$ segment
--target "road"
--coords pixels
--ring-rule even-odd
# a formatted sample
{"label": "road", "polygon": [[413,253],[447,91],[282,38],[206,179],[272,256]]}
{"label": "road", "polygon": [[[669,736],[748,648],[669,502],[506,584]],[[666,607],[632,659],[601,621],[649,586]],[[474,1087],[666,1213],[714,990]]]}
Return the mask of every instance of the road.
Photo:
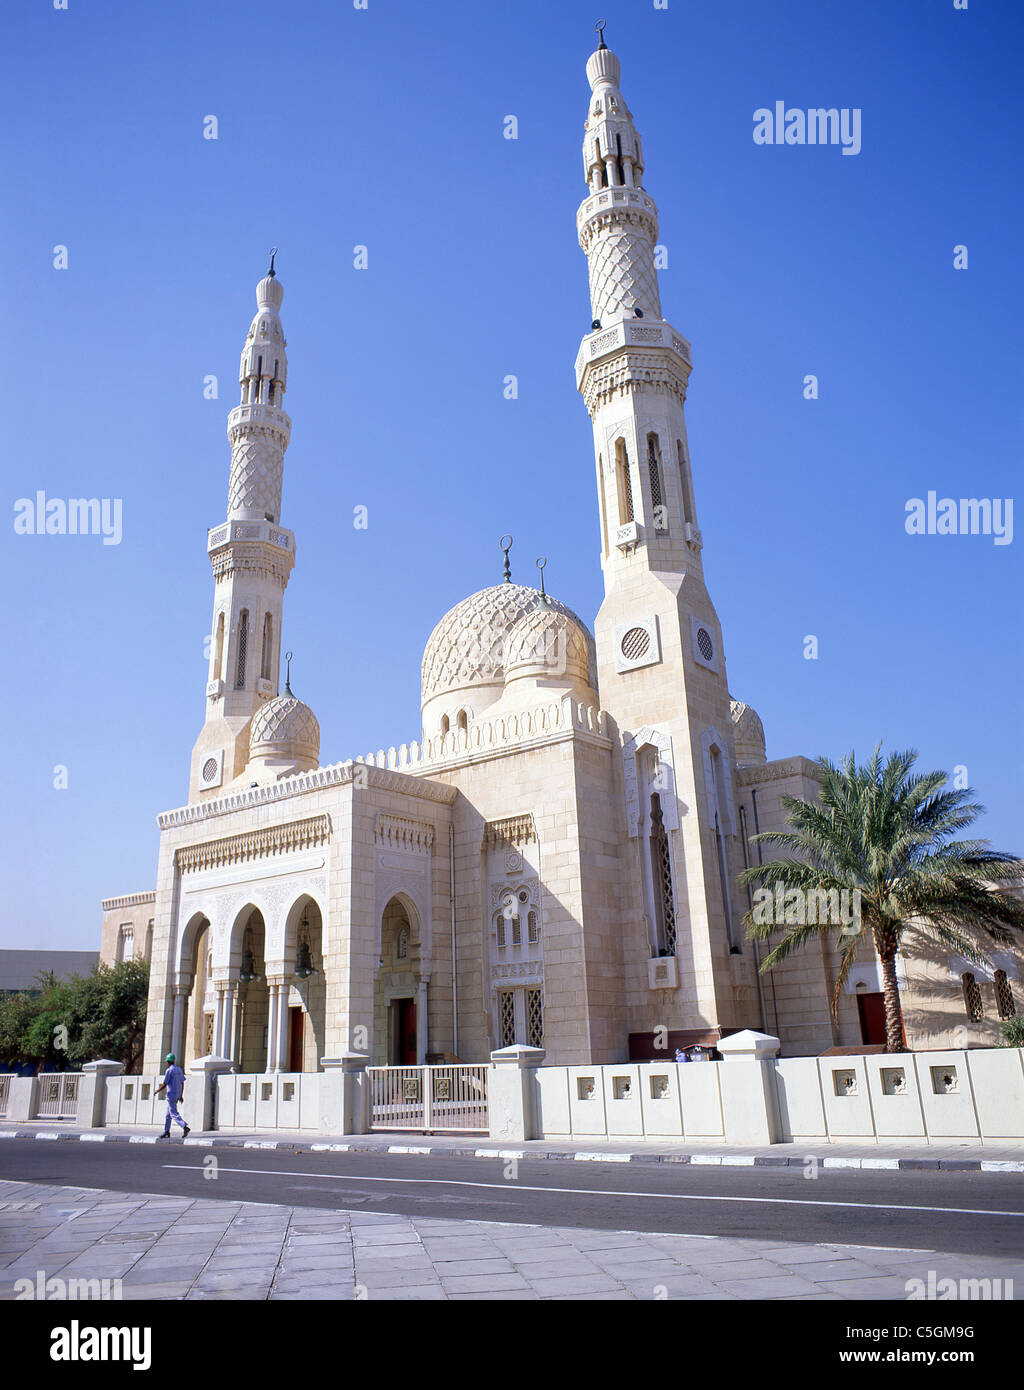
{"label": "road", "polygon": [[820,1169],[817,1179],[804,1178],[801,1170],[463,1158],[200,1147],[175,1141],[153,1145],[62,1143],[18,1139],[0,1146],[0,1178],[124,1191],[463,1220],[478,1220],[619,1231],[658,1232],[817,1243],[824,1242],[1024,1258],[1024,1178],[1001,1173]]}

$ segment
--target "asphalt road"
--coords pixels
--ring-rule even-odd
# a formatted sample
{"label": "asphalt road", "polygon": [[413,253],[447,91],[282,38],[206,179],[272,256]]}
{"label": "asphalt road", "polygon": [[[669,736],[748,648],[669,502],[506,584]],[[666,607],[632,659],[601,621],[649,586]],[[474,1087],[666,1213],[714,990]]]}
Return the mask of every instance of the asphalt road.
{"label": "asphalt road", "polygon": [[[801,1170],[583,1163],[567,1161],[479,1159],[247,1149],[207,1149],[174,1141],[152,1145],[61,1143],[17,1139],[0,1147],[0,1178],[126,1191],[437,1217],[601,1229],[669,1232],[817,1243],[824,1242],[1024,1258],[1024,1178],[1016,1175],[954,1172],[822,1169],[816,1179],[805,1178]],[[214,1159],[216,1179],[206,1176]]]}

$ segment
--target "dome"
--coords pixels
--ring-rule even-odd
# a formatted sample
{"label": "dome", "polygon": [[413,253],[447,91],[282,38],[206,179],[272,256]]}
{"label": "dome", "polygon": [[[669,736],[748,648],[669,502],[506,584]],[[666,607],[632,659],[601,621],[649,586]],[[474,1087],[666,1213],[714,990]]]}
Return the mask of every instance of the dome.
{"label": "dome", "polygon": [[739,765],[765,764],[766,760],[765,737],[761,721],[755,710],[751,706],[739,701],[731,700],[731,713],[734,729],[734,741],[736,760]]}
{"label": "dome", "polygon": [[250,762],[259,759],[291,762],[304,768],[318,766],[320,743],[320,731],[318,722],[311,709],[286,688],[285,693],[269,700],[259,708],[253,716],[250,735]]}
{"label": "dome", "polygon": [[275,312],[279,311],[283,300],[283,287],[275,275],[268,275],[261,280],[257,287],[257,303],[259,309],[269,309]]}
{"label": "dome", "polygon": [[[461,691],[481,687],[495,687],[492,700],[499,699],[503,685],[506,640],[517,623],[541,605],[540,590],[506,581],[478,591],[455,606],[437,624],[426,645],[422,665],[422,704]],[[543,612],[565,615],[586,635],[591,687],[596,679],[593,643],[587,628],[569,608],[549,596]]]}
{"label": "dome", "polygon": [[538,679],[558,680],[567,685],[591,686],[589,633],[575,617],[545,604],[539,605],[518,621],[508,634],[505,646],[505,684],[527,677]]}

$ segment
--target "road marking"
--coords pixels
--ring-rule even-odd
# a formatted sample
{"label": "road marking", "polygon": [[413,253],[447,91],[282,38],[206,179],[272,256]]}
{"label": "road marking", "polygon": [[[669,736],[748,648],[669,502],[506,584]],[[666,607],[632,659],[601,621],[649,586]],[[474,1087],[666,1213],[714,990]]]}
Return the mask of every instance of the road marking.
{"label": "road marking", "polygon": [[249,1141],[244,1141],[243,1147],[249,1149],[262,1149],[275,1150],[278,1146],[278,1141],[259,1141],[251,1140]]}
{"label": "road marking", "polygon": [[478,1158],[524,1159],[526,1155],[525,1151],[521,1150],[496,1150],[476,1149],[474,1156]]}
{"label": "road marking", "polygon": [[106,1141],[107,1136],[104,1134],[81,1134],[78,1139],[82,1142],[97,1142],[102,1143]]}
{"label": "road marking", "polygon": [[693,1165],[721,1165],[722,1161],[722,1156],[718,1154],[694,1154],[690,1156],[690,1163]]}
{"label": "road marking", "polygon": [[46,1132],[38,1132],[34,1135],[36,1140],[48,1140],[55,1141],[59,1139],[60,1135],[56,1133]]}
{"label": "road marking", "polygon": [[860,1165],[862,1169],[886,1169],[899,1170],[899,1159],[893,1158],[872,1158],[869,1157],[861,1159]]}
{"label": "road marking", "polygon": [[[980,1216],[1024,1218],[1024,1211],[1007,1211],[889,1203],[871,1203],[741,1196],[708,1195],[552,1187],[505,1182],[500,1184],[451,1179],[407,1178],[336,1174],[319,1174],[289,1170],[232,1168],[221,1164],[218,1172],[275,1176],[291,1176],[337,1182],[344,1186],[352,1182],[389,1183],[452,1186],[488,1189],[498,1191],[531,1191],[557,1194],[706,1202],[721,1202],[849,1208],[857,1210],[912,1211],[942,1214],[965,1214]],[[163,1164],[164,1168],[194,1170],[196,1165]]]}
{"label": "road marking", "polygon": [[980,1165],[982,1171],[997,1172],[1024,1172],[1024,1161],[982,1161]]}
{"label": "road marking", "polygon": [[350,1151],[350,1146],[346,1144],[311,1144],[311,1151],[316,1152],[346,1152]]}
{"label": "road marking", "polygon": [[606,1154],[590,1152],[576,1152],[573,1157],[577,1161],[608,1162],[625,1162],[627,1163],[631,1161],[631,1154],[626,1154],[610,1153]]}
{"label": "road marking", "polygon": [[155,1144],[157,1141],[157,1136],[137,1135],[129,1136],[129,1144]]}
{"label": "road marking", "polygon": [[387,1150],[389,1153],[402,1154],[413,1154],[428,1155],[432,1152],[430,1147],[418,1147],[402,1145],[390,1145]]}

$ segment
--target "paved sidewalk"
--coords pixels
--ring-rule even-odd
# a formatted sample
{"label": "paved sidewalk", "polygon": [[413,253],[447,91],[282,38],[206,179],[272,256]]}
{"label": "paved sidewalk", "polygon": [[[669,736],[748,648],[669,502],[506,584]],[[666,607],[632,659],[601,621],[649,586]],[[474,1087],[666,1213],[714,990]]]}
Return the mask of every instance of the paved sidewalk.
{"label": "paved sidewalk", "polygon": [[[218,1146],[348,1152],[389,1152],[457,1157],[505,1157],[581,1161],[713,1164],[728,1166],[804,1167],[809,1160],[816,1160],[827,1168],[980,1171],[1024,1174],[1024,1143],[984,1144],[963,1141],[925,1142],[808,1141],[743,1148],[721,1144],[634,1138],[618,1140],[564,1139],[501,1145],[485,1136],[374,1133],[366,1135],[329,1137],[312,1131],[223,1130],[192,1133],[185,1144],[211,1148]],[[84,1129],[68,1123],[39,1121],[12,1123],[0,1121],[0,1140],[20,1138],[87,1142],[156,1143],[158,1130],[150,1126]],[[181,1142],[176,1131],[172,1142]]]}
{"label": "paved sidewalk", "polygon": [[0,1301],[30,1296],[48,1280],[121,1280],[124,1299],[539,1300],[733,1300],[906,1300],[909,1279],[1010,1279],[1024,1295],[1024,1261],[917,1251],[703,1236],[604,1231],[406,1217],[362,1212],[137,1194],[6,1181],[0,1183]]}

